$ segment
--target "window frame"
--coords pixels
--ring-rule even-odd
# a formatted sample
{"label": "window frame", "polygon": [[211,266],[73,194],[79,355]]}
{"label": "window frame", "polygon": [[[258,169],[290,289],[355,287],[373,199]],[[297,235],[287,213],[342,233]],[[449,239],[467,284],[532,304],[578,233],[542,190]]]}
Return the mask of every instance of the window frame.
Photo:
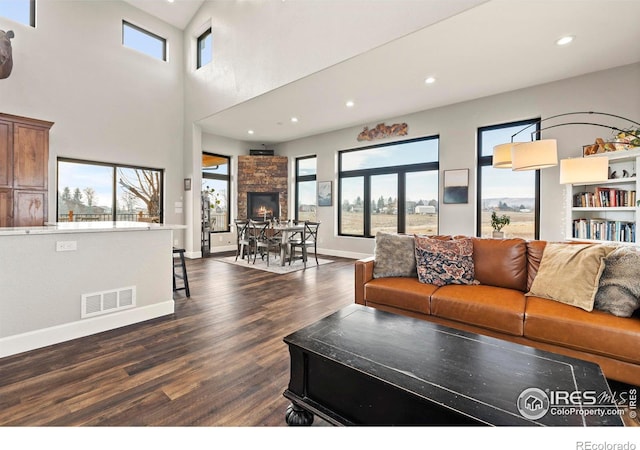
{"label": "window frame", "polygon": [[[482,167],[493,166],[493,154],[483,156],[482,133],[486,131],[490,131],[504,128],[519,127],[526,128],[531,126],[531,134],[537,136],[533,140],[540,140],[540,124],[541,118],[528,119],[485,126],[477,128],[477,148],[476,193],[476,236],[481,238],[482,232]],[[534,203],[534,239],[538,240],[540,237],[540,170],[535,170],[534,181],[535,198]],[[496,169],[499,170],[512,170],[510,169]]]}
{"label": "window frame", "polygon": [[22,22],[9,17],[0,15],[0,17],[2,17],[17,23],[35,28],[36,28],[36,0],[29,0],[29,23]]}
{"label": "window frame", "polygon": [[[304,182],[315,181],[317,184],[317,155],[308,155],[310,156],[298,157],[295,160],[295,202],[295,212],[294,216],[295,220],[299,220],[299,200],[300,202],[299,194],[300,190],[299,187],[299,183]],[[316,173],[312,175],[299,175],[299,167],[300,161],[306,159],[316,159]],[[315,206],[316,208],[315,213],[317,218],[318,207],[317,202],[317,185],[316,188],[316,201]]]}
{"label": "window frame", "polygon": [[[406,174],[413,172],[436,171],[439,179],[439,143],[440,135],[436,135],[367,146],[353,149],[338,151],[338,194],[336,203],[338,210],[338,236],[348,237],[375,238],[371,233],[371,177],[376,175],[397,174],[397,233],[404,233],[406,229]],[[396,146],[409,143],[430,140],[438,140],[438,156],[436,161],[367,169],[361,169],[342,171],[342,155],[347,153],[361,151],[389,146]],[[363,177],[363,208],[364,222],[362,235],[342,233],[342,179]],[[440,201],[440,184],[438,180],[438,201]],[[440,220],[438,211],[438,230]]]}
{"label": "window frame", "polygon": [[224,224],[224,229],[211,229],[211,234],[220,233],[227,233],[231,231],[231,227],[230,223],[231,213],[230,206],[231,208],[231,157],[226,155],[219,154],[206,151],[202,151],[202,155],[208,155],[226,159],[228,168],[226,175],[220,174],[204,173],[204,169],[201,169],[201,176],[202,180],[208,179],[213,180],[226,181],[227,188],[226,203],[227,219]]}
{"label": "window frame", "polygon": [[211,56],[211,60],[206,64],[202,65],[202,59],[201,44],[207,37],[211,36],[211,45],[213,48],[213,42],[212,27],[210,27],[198,37],[196,41],[196,49],[197,53],[196,58],[196,69],[200,69],[200,68],[205,66],[213,61],[213,56]]}
{"label": "window frame", "polygon": [[154,55],[134,47],[125,44],[125,27],[128,27],[136,31],[146,35],[161,42],[162,44],[162,56],[161,60],[165,62],[167,61],[167,39],[160,36],[152,32],[132,23],[128,21],[123,19],[121,31],[122,35],[121,37],[122,45],[127,48],[131,49],[151,57],[155,59],[159,59]]}
{"label": "window frame", "polygon": [[[118,193],[117,172],[119,168],[125,169],[142,170],[147,170],[159,172],[160,176],[159,203],[159,223],[164,223],[164,187],[165,170],[156,168],[131,165],[105,162],[63,157],[57,157],[56,162],[56,194],[61,190],[59,184],[60,180],[59,175],[59,163],[63,162],[96,166],[111,167],[113,170],[112,193],[112,211],[111,216],[113,222],[117,222],[117,197]],[[56,220],[59,218],[59,196],[56,195]]]}

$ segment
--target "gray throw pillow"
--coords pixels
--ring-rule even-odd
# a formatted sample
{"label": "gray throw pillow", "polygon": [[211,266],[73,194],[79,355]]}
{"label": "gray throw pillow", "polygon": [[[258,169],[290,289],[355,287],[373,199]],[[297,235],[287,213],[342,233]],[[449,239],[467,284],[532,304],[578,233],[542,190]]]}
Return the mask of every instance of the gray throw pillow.
{"label": "gray throw pillow", "polygon": [[605,311],[620,317],[631,317],[640,306],[640,252],[632,247],[621,246],[604,258],[605,267],[599,281],[599,286],[595,298],[594,309]]}
{"label": "gray throw pillow", "polygon": [[375,258],[373,273],[373,278],[396,277],[417,277],[416,262],[414,254],[414,237],[411,235],[404,235],[392,233],[381,232],[377,232],[375,240],[375,250],[374,254]]}

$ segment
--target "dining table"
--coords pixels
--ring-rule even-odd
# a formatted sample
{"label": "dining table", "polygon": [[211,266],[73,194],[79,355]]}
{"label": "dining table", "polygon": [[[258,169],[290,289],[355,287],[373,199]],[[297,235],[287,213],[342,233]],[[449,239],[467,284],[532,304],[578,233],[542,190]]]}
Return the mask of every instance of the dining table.
{"label": "dining table", "polygon": [[280,254],[280,265],[284,267],[287,255],[290,255],[290,247],[289,240],[292,235],[296,233],[301,233],[302,235],[301,239],[304,241],[306,237],[305,234],[306,228],[304,223],[296,224],[289,222],[284,222],[279,224],[275,224],[273,227],[274,233],[278,233],[281,239]]}

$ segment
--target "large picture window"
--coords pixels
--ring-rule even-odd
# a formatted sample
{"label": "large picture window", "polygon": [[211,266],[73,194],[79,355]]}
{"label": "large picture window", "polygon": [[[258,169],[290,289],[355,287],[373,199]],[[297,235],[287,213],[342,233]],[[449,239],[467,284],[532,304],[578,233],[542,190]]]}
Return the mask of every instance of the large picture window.
{"label": "large picture window", "polygon": [[[511,141],[512,136],[531,124],[530,131],[537,131],[535,124],[539,123],[539,119],[528,120],[478,128],[478,191],[477,220],[476,235],[482,237],[492,237],[491,214],[495,211],[498,216],[506,215],[510,217],[510,224],[503,229],[507,237],[519,237],[525,239],[539,239],[539,171],[514,171],[504,168],[493,168],[492,163],[493,146]],[[514,140],[521,143],[530,139],[531,133],[525,131],[516,136]]]}
{"label": "large picture window", "polygon": [[317,204],[317,160],[316,156],[309,156],[296,159],[296,194],[295,202],[296,206],[295,217],[298,220],[302,220],[317,221],[317,216],[316,212]]}
{"label": "large picture window", "polygon": [[379,231],[406,233],[438,234],[438,211],[439,185],[438,181],[439,161],[438,151],[439,137],[431,137],[374,146],[353,150],[347,150],[339,152],[339,235],[349,236],[372,237]]}
{"label": "large picture window", "polygon": [[126,221],[163,222],[163,170],[97,162],[58,158],[57,163],[57,221]]}
{"label": "large picture window", "polygon": [[202,194],[209,200],[210,216],[210,227],[211,232],[229,232],[230,228],[229,217],[230,203],[230,158],[226,156],[208,153],[202,153]]}

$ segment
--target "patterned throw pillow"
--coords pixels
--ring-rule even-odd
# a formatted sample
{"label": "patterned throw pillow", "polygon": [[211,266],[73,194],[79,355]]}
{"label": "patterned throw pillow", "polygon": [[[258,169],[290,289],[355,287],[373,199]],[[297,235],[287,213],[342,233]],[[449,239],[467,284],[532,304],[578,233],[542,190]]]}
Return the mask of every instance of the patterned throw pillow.
{"label": "patterned throw pillow", "polygon": [[473,242],[468,238],[449,240],[432,239],[415,235],[415,255],[419,282],[439,286],[451,284],[461,284],[468,285],[474,283]]}
{"label": "patterned throw pillow", "polygon": [[402,235],[393,233],[377,232],[375,240],[376,244],[374,253],[375,259],[373,273],[373,278],[396,277],[416,277],[416,262],[414,254],[414,237],[411,235]]}
{"label": "patterned throw pillow", "polygon": [[640,253],[636,248],[623,246],[617,249],[604,258],[605,267],[599,280],[599,286],[595,298],[594,309],[605,311],[620,317],[631,317],[640,306]]}

